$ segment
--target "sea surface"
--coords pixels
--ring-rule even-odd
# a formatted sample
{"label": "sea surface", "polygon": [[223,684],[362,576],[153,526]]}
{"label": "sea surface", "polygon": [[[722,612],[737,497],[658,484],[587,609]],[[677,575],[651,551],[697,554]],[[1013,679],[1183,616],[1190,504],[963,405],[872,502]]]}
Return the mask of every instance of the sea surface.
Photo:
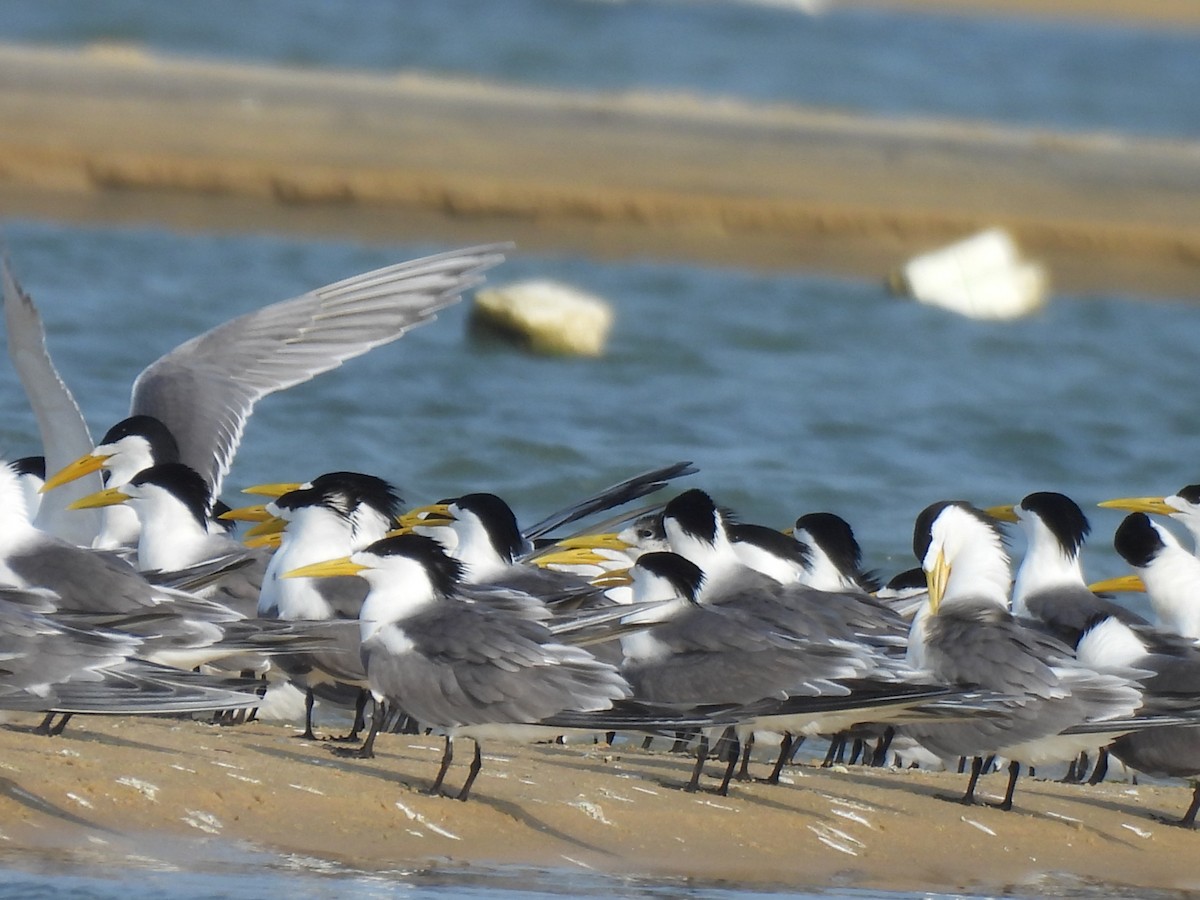
{"label": "sea surface", "polygon": [[[1121,514],[1093,508],[1107,497],[1167,493],[1200,480],[1196,349],[1200,344],[1200,307],[1190,298],[1150,300],[1125,294],[1054,295],[1042,314],[1012,323],[978,322],[897,299],[878,283],[805,273],[782,275],[661,262],[618,263],[517,251],[489,277],[494,284],[538,276],[563,280],[609,300],[617,316],[607,354],[600,360],[536,358],[468,335],[466,303],[399,341],[259,405],[246,432],[223,497],[238,506],[240,486],[354,468],[390,478],[413,505],[479,489],[502,494],[526,522],[632,473],[677,460],[693,460],[701,472],[687,480],[749,520],[784,528],[806,511],[833,510],[853,523],[869,565],[885,577],[912,566],[912,520],[931,501],[962,497],[982,505],[1017,502],[1031,490],[1065,491],[1087,508],[1095,530],[1085,554],[1088,574],[1098,579],[1126,571],[1110,544]],[[68,0],[13,0],[0,18],[0,40],[69,44],[129,41],[162,52],[304,66],[406,69],[552,87],[668,91],[844,109],[868,114],[985,119],[1038,127],[1196,138],[1200,132],[1195,80],[1200,34],[1095,24],[837,10],[813,17],[783,3],[560,0],[398,0],[172,3],[129,0],[86,5]],[[239,314],[365,270],[449,247],[432,243],[383,246],[254,234],[176,234],[153,227],[89,227],[5,220],[0,233],[15,273],[43,311],[50,350],[98,436],[126,413],[130,384],[141,368],[185,339]],[[231,873],[69,871],[0,857],[0,896],[134,897],[292,896],[539,897],[572,894],[738,900],[759,892],[678,882],[646,883],[521,870],[383,876],[341,871],[316,872],[249,855]],[[37,429],[11,367],[0,362],[0,457],[38,453]]]}

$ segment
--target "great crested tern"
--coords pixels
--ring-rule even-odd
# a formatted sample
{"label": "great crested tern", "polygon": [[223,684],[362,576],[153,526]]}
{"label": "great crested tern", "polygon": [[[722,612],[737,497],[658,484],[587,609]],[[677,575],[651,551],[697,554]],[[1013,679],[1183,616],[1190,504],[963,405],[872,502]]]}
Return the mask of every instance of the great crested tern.
{"label": "great crested tern", "polygon": [[148,582],[134,567],[110,553],[81,547],[38,530],[27,518],[18,482],[7,466],[0,466],[0,585],[27,590],[45,589],[55,594],[58,614],[70,614],[75,625],[121,629],[142,638],[141,655],[147,660],[186,669],[216,660],[239,657],[247,653],[272,652],[290,648],[299,651],[321,643],[324,638],[272,623],[249,619],[226,605]]}
{"label": "great crested tern", "polygon": [[828,591],[854,591],[873,592],[880,587],[878,578],[872,573],[863,570],[862,549],[849,523],[840,516],[829,512],[814,512],[799,516],[791,530],[793,539],[807,549],[804,583],[810,587]]}
{"label": "great crested tern", "polygon": [[942,683],[989,691],[1005,698],[1003,715],[967,721],[903,726],[903,731],[941,758],[974,757],[970,781],[961,802],[973,804],[983,756],[994,753],[1009,759],[1009,783],[1000,809],[1010,809],[1021,765],[1073,758],[1139,726],[1130,722],[1142,704],[1143,685],[1122,673],[1098,671],[1080,662],[1072,648],[1014,618],[1008,608],[1011,579],[1009,559],[997,521],[964,501],[942,501],[923,509],[914,526],[913,549],[929,581],[929,610],[914,619],[909,641],[909,661]]}
{"label": "great crested tern", "polygon": [[1200,583],[1200,559],[1186,549],[1170,531],[1144,513],[1136,512],[1126,516],[1114,533],[1114,549],[1136,572],[1135,584],[1130,585],[1128,577],[1106,580],[1090,586],[1097,591],[1124,589],[1132,586],[1143,587],[1147,593],[1158,627],[1193,640],[1200,640],[1200,603],[1196,603],[1196,593]]}
{"label": "great crested tern", "polygon": [[[691,708],[706,704],[726,704],[747,710],[734,728],[741,740],[757,729],[809,735],[837,729],[828,723],[834,719],[851,724],[897,718],[933,699],[945,698],[950,692],[941,685],[902,678],[897,667],[883,679],[873,677],[880,665],[867,648],[844,641],[819,639],[787,626],[782,618],[764,609],[696,602],[704,577],[700,568],[675,553],[653,552],[641,555],[628,572],[636,605],[656,604],[644,612],[632,613],[627,620],[644,624],[646,629],[620,638],[625,656],[620,668],[632,687],[636,698],[653,704]],[[709,745],[706,735],[687,790],[696,790]],[[733,753],[718,793],[726,793],[737,757]]]}
{"label": "great crested tern", "polygon": [[[480,282],[484,271],[502,262],[507,245],[487,245],[428,256],[359,275],[235,318],[178,346],[142,371],[132,385],[130,418],[147,417],[162,424],[178,446],[178,460],[202,474],[214,496],[218,495],[255,404],[263,397],[308,380],[378,346],[396,340],[412,328],[434,320],[437,312],[459,300],[461,293]],[[45,484],[46,491],[104,467],[110,471],[109,487],[118,487],[122,480],[111,472],[123,469],[131,476],[147,466],[143,457],[132,472],[122,461],[120,441],[105,442],[53,473]],[[103,537],[101,545],[130,540],[127,533]],[[146,436],[140,429],[131,429],[132,435]]]}
{"label": "great crested tern", "polygon": [[143,639],[114,630],[78,627],[54,618],[59,610],[59,598],[50,591],[0,588],[0,653],[5,661],[0,677],[0,708],[51,713],[129,714],[193,712],[243,708],[260,702],[251,686],[159,666],[137,659]]}
{"label": "great crested tern", "polygon": [[[1114,617],[1095,622],[1080,642],[1078,655],[1092,663],[1148,672],[1145,712],[1167,715],[1182,713],[1185,722],[1141,729],[1117,738],[1106,750],[1128,766],[1153,776],[1192,778],[1200,775],[1200,724],[1194,724],[1200,703],[1200,648],[1195,642],[1149,629],[1132,628]],[[1171,823],[1193,829],[1200,804],[1200,787],[1197,787],[1184,817]]]}
{"label": "great crested tern", "polygon": [[542,567],[524,561],[534,552],[533,544],[523,535],[513,511],[506,501],[493,493],[477,492],[457,497],[441,505],[416,527],[419,532],[438,539],[444,529],[451,533],[450,540],[443,542],[444,550],[462,565],[462,580],[467,583],[493,586],[527,593],[547,602],[569,597],[591,596],[598,593],[586,580],[576,575]]}
{"label": "great crested tern", "polygon": [[1106,500],[1097,505],[1103,508],[1112,508],[1155,515],[1163,515],[1171,518],[1183,525],[1191,535],[1195,551],[1200,554],[1200,484],[1191,484],[1180,489],[1174,494],[1163,497],[1135,497]]}
{"label": "great crested tern", "polygon": [[1145,626],[1151,624],[1127,608],[1096,594],[1088,588],[1083,574],[1081,553],[1090,528],[1087,518],[1077,503],[1062,493],[1041,491],[1028,494],[1016,505],[989,508],[986,513],[1005,521],[1019,522],[1026,536],[1026,550],[1017,571],[1012,590],[1011,610],[1016,617],[1035,620],[1066,645],[1074,647],[1087,629],[1102,617],[1113,616],[1127,623]]}
{"label": "great crested tern", "polygon": [[[287,620],[357,620],[369,587],[362,578],[286,578],[285,572],[351,554],[384,537],[393,526],[402,502],[397,490],[384,479],[361,473],[341,471],[323,474],[267,503],[267,511],[287,522],[279,548],[273,554],[265,574],[258,609],[259,615]],[[281,655],[273,661],[306,695],[305,729],[300,737],[316,740],[313,728],[313,705],[317,696],[339,702],[355,697],[355,721],[345,740],[357,740],[366,698],[366,671],[361,658],[361,639],[357,630],[338,631],[336,644],[298,656]],[[373,745],[365,744],[358,753],[365,758],[373,757]]]}
{"label": "great crested tern", "polygon": [[42,499],[41,488],[45,480],[45,456],[27,456],[10,461],[7,465],[17,477],[23,492],[26,514],[32,520],[36,522]]}
{"label": "great crested tern", "polygon": [[904,647],[907,624],[892,611],[861,591],[827,591],[811,588],[801,583],[783,584],[743,563],[730,537],[731,519],[703,490],[692,488],[678,495],[668,502],[663,512],[664,530],[671,550],[696,564],[705,575],[697,600],[702,603],[735,604],[748,608],[763,609],[785,617],[791,626],[801,628],[815,639],[846,641],[870,646],[874,652],[887,649],[898,651]]}
{"label": "great crested tern", "polygon": [[[730,539],[732,520],[705,492],[694,488],[670,500],[663,512],[664,529],[671,548],[699,566],[706,578],[697,599],[702,603],[743,608],[778,620],[784,626],[812,640],[858,647],[873,664],[862,677],[895,684],[892,694],[900,692],[900,683],[914,680],[903,658],[908,625],[899,615],[861,590],[829,591],[815,589],[798,582],[783,584],[746,565],[736,552],[736,546]],[[775,724],[794,735],[835,734],[849,727],[868,723],[870,718],[859,711],[793,717],[789,722],[775,717]],[[864,680],[857,688],[865,706],[874,687]],[[875,715],[876,723],[889,719],[895,715]]]}
{"label": "great crested tern", "polygon": [[396,704],[423,724],[446,732],[446,750],[430,792],[439,793],[452,760],[454,739],[469,736],[475,743],[475,757],[457,798],[465,801],[482,764],[480,741],[489,737],[546,736],[545,721],[560,713],[585,713],[606,710],[630,694],[629,686],[613,666],[599,661],[583,649],[561,642],[534,612],[465,601],[460,594],[462,564],[448,556],[437,541],[418,534],[402,534],[383,539],[347,558],[294,570],[289,576],[312,577],[358,574],[371,586],[359,615],[363,656],[370,688],[378,703]]}

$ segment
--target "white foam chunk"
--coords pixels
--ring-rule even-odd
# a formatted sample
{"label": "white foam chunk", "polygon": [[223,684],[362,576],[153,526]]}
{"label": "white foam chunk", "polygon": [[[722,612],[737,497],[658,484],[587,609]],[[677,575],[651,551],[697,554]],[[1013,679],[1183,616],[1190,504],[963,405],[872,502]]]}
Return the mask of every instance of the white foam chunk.
{"label": "white foam chunk", "polygon": [[606,301],[572,286],[549,280],[527,280],[476,292],[471,325],[512,341],[533,352],[552,355],[602,356],[615,314]]}

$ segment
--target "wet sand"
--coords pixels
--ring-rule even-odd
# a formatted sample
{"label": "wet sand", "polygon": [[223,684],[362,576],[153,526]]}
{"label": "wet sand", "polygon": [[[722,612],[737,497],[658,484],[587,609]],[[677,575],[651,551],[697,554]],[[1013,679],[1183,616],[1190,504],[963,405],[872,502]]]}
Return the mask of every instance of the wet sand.
{"label": "wet sand", "polygon": [[[258,723],[228,729],[180,719],[76,719],[61,738],[36,737],[20,722],[0,728],[0,836],[7,851],[37,853],[72,862],[192,862],[221,856],[220,847],[239,847],[333,862],[365,871],[516,865],[766,886],[1032,892],[1105,883],[1143,888],[1198,889],[1197,834],[1157,822],[1153,815],[1179,816],[1191,795],[1188,788],[1110,783],[1091,788],[1023,778],[1014,813],[947,802],[939,796],[961,793],[964,778],[953,774],[846,767],[824,770],[808,765],[790,769],[784,785],[735,784],[729,797],[682,792],[691,760],[667,752],[626,745],[488,745],[472,798],[466,803],[425,793],[437,767],[442,743],[435,737],[382,735],[374,761],[335,757],[332,744],[297,741],[292,727]],[[465,743],[446,784],[456,790],[470,755]],[[1004,776],[995,774],[981,781],[984,796],[1004,791]]]}
{"label": "wet sand", "polygon": [[1028,255],[1045,262],[1057,289],[1196,297],[1200,276],[1200,147],[1195,142],[1101,134],[1067,134],[973,122],[898,120],[685,95],[572,93],[431,77],[416,73],[319,72],[170,58],[124,46],[74,50],[0,46],[0,207],[11,217],[342,236],[378,242],[515,240],[523,250],[691,261],[766,269],[814,269],[880,279],[910,255],[998,223],[1012,229]]}

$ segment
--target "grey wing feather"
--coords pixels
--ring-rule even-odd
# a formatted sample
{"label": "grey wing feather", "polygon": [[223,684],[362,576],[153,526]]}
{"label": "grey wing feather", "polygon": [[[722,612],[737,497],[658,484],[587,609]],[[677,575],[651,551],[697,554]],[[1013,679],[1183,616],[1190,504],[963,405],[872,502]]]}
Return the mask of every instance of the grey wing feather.
{"label": "grey wing feather", "polygon": [[[57,371],[46,345],[42,320],[32,300],[17,284],[6,257],[2,263],[3,293],[9,355],[24,388],[38,425],[48,472],[55,472],[93,449],[93,443],[85,420],[73,395]],[[100,510],[67,511],[67,504],[102,488],[100,475],[95,473],[47,494],[42,501],[36,524],[44,530],[77,544],[90,545],[101,528]]]}
{"label": "grey wing feather", "polygon": [[1200,725],[1186,726],[1170,726],[1133,732],[1117,739],[1108,749],[1123,762],[1148,774],[1159,776],[1188,777],[1200,774]]}
{"label": "grey wing feather", "polygon": [[1073,647],[1085,631],[1101,618],[1111,616],[1128,625],[1145,627],[1150,625],[1147,620],[1128,609],[1104,597],[1099,596],[1081,586],[1054,589],[1035,593],[1027,598],[1026,605],[1030,613],[1038,620],[1058,639]]}
{"label": "grey wing feather", "polygon": [[465,604],[457,610],[442,609],[432,616],[415,616],[404,623],[404,633],[414,644],[414,652],[390,654],[372,638],[363,644],[372,689],[383,693],[424,724],[450,727],[486,723],[533,723],[564,710],[606,709],[614,699],[628,695],[627,685],[611,666],[600,663],[585,652],[551,643],[547,630],[536,622],[491,614]]}
{"label": "grey wing feather", "polygon": [[482,281],[482,272],[501,262],[506,245],[490,245],[435,255],[365,273],[238,317],[182,344],[143,370],[133,385],[130,414],[152,415],[165,423],[178,440],[182,461],[204,475],[218,495],[254,404],[264,396],[308,380],[434,319],[436,312],[458,300],[462,292]]}

